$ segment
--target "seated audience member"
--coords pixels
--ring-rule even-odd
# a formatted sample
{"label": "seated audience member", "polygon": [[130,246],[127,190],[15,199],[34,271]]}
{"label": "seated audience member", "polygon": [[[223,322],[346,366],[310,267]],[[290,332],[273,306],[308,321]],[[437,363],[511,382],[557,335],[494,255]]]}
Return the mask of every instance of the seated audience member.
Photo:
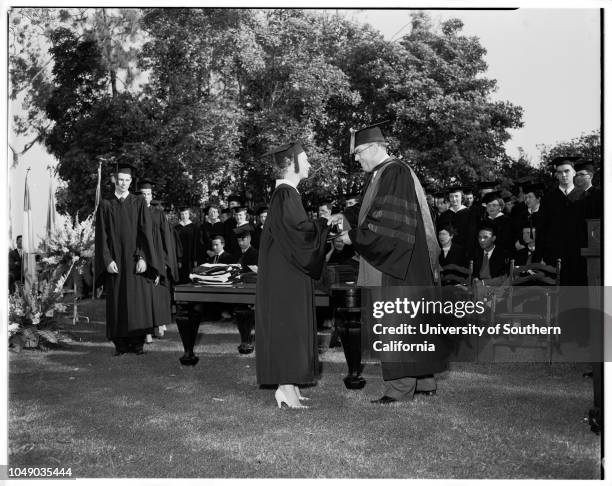
{"label": "seated audience member", "polygon": [[258,263],[258,252],[251,244],[251,233],[253,230],[252,226],[248,225],[242,225],[234,229],[237,239],[240,252],[238,256],[238,261],[236,262],[242,264],[242,271],[254,271],[250,267],[254,266],[256,267]]}
{"label": "seated audience member", "polygon": [[212,263],[227,264],[236,263],[236,259],[235,256],[225,251],[225,240],[223,236],[219,235],[213,235],[211,238],[211,245],[214,255],[210,256],[207,263]]}
{"label": "seated audience member", "polygon": [[467,267],[468,263],[467,257],[465,253],[464,247],[453,242],[453,240],[455,233],[455,229],[451,226],[444,226],[438,233],[438,239],[441,249],[439,257],[439,262],[440,266],[443,266],[451,264]]}
{"label": "seated audience member", "polygon": [[519,266],[528,265],[532,263],[539,263],[536,259],[536,229],[528,226],[523,228],[522,229],[521,243],[522,242],[521,248],[517,248],[513,253],[514,265]]}
{"label": "seated audience member", "polygon": [[353,258],[355,251],[351,245],[346,245],[339,236],[333,240],[332,246],[330,250],[326,253],[326,260],[328,265],[351,265],[356,262]]}
{"label": "seated audience member", "polygon": [[493,227],[495,229],[496,241],[496,245],[502,248],[506,253],[510,252],[514,245],[513,238],[512,226],[510,218],[502,212],[503,201],[496,192],[486,193],[482,201],[486,206],[486,214],[481,222],[481,226]]}
{"label": "seated audience member", "polygon": [[503,248],[496,245],[496,228],[492,225],[488,226],[482,226],[478,233],[478,241],[480,248],[475,257],[474,262],[474,276],[486,284],[495,284],[497,279],[501,277],[506,277],[508,273],[508,254]]}
{"label": "seated audience member", "polygon": [[252,239],[251,243],[254,248],[258,250],[264,223],[267,217],[268,213],[268,206],[263,206],[258,208],[256,214],[256,221],[252,235]]}

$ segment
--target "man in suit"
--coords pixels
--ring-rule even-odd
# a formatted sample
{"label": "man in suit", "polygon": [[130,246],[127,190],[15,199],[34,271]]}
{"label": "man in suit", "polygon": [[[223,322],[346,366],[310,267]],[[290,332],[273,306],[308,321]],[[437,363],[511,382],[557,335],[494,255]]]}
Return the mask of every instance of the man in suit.
{"label": "man in suit", "polygon": [[504,249],[496,245],[496,227],[492,225],[480,227],[478,235],[478,242],[481,250],[476,254],[474,262],[474,274],[477,279],[482,281],[486,284],[495,284],[495,283],[508,275],[508,254]]}
{"label": "man in suit", "polygon": [[9,292],[14,292],[16,287],[16,282],[23,283],[23,273],[22,260],[23,256],[22,245],[22,235],[18,235],[16,239],[16,248],[9,251]]}
{"label": "man in suit", "polygon": [[208,263],[221,264],[227,264],[236,263],[236,259],[235,256],[225,251],[225,238],[221,235],[212,235],[211,246],[214,254],[208,258]]}

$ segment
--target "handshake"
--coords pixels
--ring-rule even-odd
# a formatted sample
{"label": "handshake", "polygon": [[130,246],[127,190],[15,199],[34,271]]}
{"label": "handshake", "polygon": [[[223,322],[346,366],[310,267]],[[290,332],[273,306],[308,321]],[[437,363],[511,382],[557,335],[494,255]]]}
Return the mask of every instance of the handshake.
{"label": "handshake", "polygon": [[324,216],[328,221],[328,226],[331,226],[329,235],[328,236],[328,241],[332,241],[335,239],[339,239],[346,244],[351,244],[351,240],[348,236],[348,230],[350,229],[350,225],[344,215],[340,213]]}

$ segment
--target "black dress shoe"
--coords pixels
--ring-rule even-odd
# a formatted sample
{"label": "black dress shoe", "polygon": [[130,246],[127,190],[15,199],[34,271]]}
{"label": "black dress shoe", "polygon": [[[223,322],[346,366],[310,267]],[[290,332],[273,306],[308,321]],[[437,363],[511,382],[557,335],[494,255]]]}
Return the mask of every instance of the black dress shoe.
{"label": "black dress shoe", "polygon": [[415,391],[415,394],[420,394],[426,396],[432,396],[436,395],[436,390],[419,390]]}
{"label": "black dress shoe", "polygon": [[253,352],[254,348],[254,346],[250,344],[243,343],[238,346],[238,350],[240,354],[249,354]]}
{"label": "black dress shoe", "polygon": [[394,398],[385,395],[380,398],[375,400],[371,400],[371,404],[372,403],[383,405],[389,404],[399,401]]}

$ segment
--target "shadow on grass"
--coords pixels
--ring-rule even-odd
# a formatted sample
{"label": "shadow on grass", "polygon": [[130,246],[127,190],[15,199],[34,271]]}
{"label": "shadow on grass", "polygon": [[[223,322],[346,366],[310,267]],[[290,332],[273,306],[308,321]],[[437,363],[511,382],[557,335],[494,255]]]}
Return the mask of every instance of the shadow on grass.
{"label": "shadow on grass", "polygon": [[370,403],[382,385],[379,366],[367,364],[363,373],[369,384],[361,391],[346,390],[341,381],[347,370],[339,349],[323,353],[324,374],[317,386],[306,389],[312,408],[305,410],[277,410],[272,390],[259,389],[256,382],[254,355],[242,356],[237,353],[238,333],[232,324],[205,323],[197,350],[200,360],[196,367],[182,367],[177,360],[183,350],[175,326],[170,326],[166,337],[147,346],[148,354],[115,357],[101,324],[83,325],[74,330],[75,342],[66,350],[11,354],[9,382],[9,427],[10,465],[15,466],[70,466],[79,477],[198,477],[497,478],[599,478],[599,440],[581,420],[591,403],[592,384],[581,377],[581,365],[514,364],[510,365],[451,363],[449,370],[438,377],[438,395],[384,408]]}

